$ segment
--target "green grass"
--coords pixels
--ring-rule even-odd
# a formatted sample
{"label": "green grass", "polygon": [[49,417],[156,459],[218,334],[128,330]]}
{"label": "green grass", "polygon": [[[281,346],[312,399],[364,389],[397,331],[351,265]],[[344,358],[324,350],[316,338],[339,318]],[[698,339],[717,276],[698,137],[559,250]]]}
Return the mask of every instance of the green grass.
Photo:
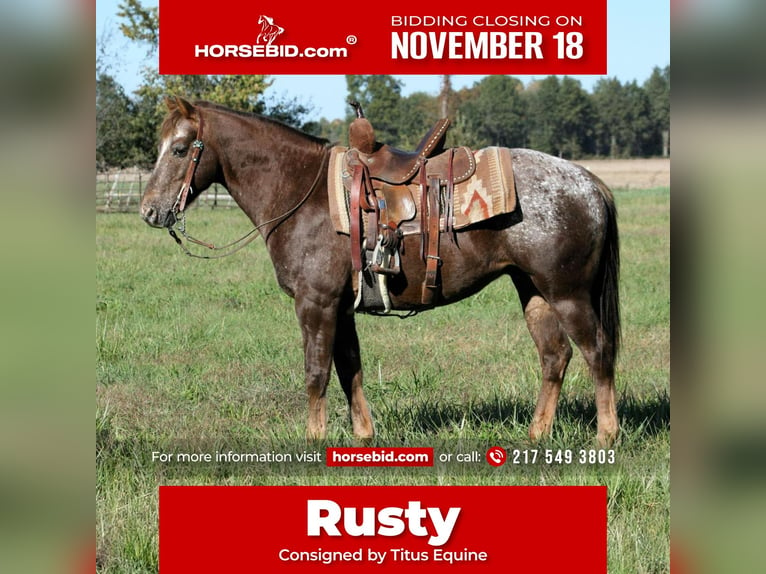
{"label": "green grass", "polygon": [[[262,240],[230,258],[206,262],[185,257],[166,233],[147,228],[135,214],[96,214],[96,379],[98,554],[99,572],[157,572],[157,488],[158,484],[602,484],[608,487],[610,573],[661,573],[669,570],[669,228],[669,189],[617,192],[622,247],[623,348],[617,370],[618,406],[622,429],[615,466],[525,467],[449,464],[426,469],[333,469],[319,465],[153,465],[150,452],[237,450],[295,452],[322,447],[304,442],[306,412],[301,338],[291,301],[278,287]],[[375,444],[434,446],[437,453],[482,450],[495,443],[510,448],[588,449],[594,447],[595,413],[592,382],[577,350],[569,368],[552,437],[538,445],[530,445],[526,435],[539,385],[538,359],[510,280],[504,277],[466,301],[405,320],[357,316],[368,396],[378,432]],[[243,234],[250,224],[239,210],[192,210],[189,232],[220,243]],[[335,379],[329,387],[329,445],[353,445],[344,396]],[[406,344],[414,336],[418,345]]]}

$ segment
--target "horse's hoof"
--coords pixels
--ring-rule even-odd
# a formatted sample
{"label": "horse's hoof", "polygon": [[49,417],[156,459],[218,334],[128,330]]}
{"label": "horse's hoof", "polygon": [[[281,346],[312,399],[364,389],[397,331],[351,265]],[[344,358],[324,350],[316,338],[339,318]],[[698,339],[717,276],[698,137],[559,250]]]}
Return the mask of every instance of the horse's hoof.
{"label": "horse's hoof", "polygon": [[326,431],[322,430],[316,431],[307,430],[306,436],[307,442],[320,442],[326,440]]}
{"label": "horse's hoof", "polygon": [[597,443],[600,448],[604,449],[608,449],[614,446],[617,441],[619,434],[619,430],[614,431],[599,431],[596,438]]}
{"label": "horse's hoof", "polygon": [[538,442],[543,439],[550,435],[551,429],[546,425],[542,423],[532,423],[529,428],[528,434],[531,441],[534,442]]}
{"label": "horse's hoof", "polygon": [[360,427],[355,427],[353,431],[354,440],[363,445],[369,444],[374,440],[375,434],[372,424],[364,425]]}

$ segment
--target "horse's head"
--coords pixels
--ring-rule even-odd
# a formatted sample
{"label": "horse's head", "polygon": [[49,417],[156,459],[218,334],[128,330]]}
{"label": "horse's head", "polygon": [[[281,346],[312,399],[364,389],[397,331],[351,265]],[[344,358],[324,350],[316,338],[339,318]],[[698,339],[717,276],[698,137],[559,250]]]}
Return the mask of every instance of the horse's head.
{"label": "horse's head", "polygon": [[[208,148],[203,152],[196,140],[201,140],[205,144],[204,135],[200,134],[201,117],[199,109],[184,99],[178,97],[165,100],[169,112],[162,124],[157,162],[148,182],[141,201],[140,214],[149,225],[156,227],[171,227],[176,221],[176,215],[203,190],[213,183],[216,170],[215,153]],[[187,195],[182,193],[187,184],[191,185]],[[198,155],[196,166],[190,167]]]}

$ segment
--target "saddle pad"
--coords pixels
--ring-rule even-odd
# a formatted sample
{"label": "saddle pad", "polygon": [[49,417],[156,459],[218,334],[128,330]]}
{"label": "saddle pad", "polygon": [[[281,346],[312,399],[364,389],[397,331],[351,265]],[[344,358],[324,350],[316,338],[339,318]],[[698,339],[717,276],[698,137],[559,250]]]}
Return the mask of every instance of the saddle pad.
{"label": "saddle pad", "polygon": [[349,194],[343,185],[344,175],[346,178],[350,175],[345,172],[345,155],[348,148],[341,146],[335,146],[331,148],[328,169],[328,181],[327,187],[329,203],[329,211],[335,230],[341,233],[350,234],[350,203]]}
{"label": "saddle pad", "polygon": [[[513,212],[516,207],[516,196],[512,168],[511,149],[498,147],[487,147],[474,152],[476,163],[475,174],[469,179],[454,186],[454,218],[453,227],[457,230],[499,215]],[[344,172],[346,147],[336,146],[331,149],[328,177],[329,210],[336,232],[350,235],[349,192],[343,184],[351,180],[351,174]],[[401,228],[404,234],[408,235],[421,232],[417,220],[404,223]],[[416,205],[420,205],[420,185],[410,185]],[[444,230],[443,217],[440,226]]]}

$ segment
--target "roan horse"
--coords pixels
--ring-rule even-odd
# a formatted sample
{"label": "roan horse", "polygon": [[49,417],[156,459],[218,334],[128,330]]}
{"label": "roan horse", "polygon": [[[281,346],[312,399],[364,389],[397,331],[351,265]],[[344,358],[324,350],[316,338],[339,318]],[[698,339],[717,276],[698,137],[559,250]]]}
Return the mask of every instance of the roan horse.
{"label": "roan horse", "polygon": [[[336,232],[330,218],[326,194],[329,143],[267,118],[238,112],[207,102],[192,103],[179,98],[165,100],[169,110],[162,126],[158,160],[141,201],[140,214],[149,226],[172,229],[185,205],[215,182],[222,184],[260,231],[273,263],[279,285],[293,299],[303,338],[305,378],[308,397],[307,437],[318,440],[326,436],[326,392],[333,362],[349,405],[354,435],[362,439],[372,438],[374,431],[370,411],[362,389],[362,369],[353,309],[354,299],[349,237]],[[509,275],[517,290],[529,330],[538,350],[542,369],[542,384],[528,435],[534,440],[550,433],[565,372],[572,354],[569,338],[580,348],[594,378],[597,413],[597,440],[602,447],[613,443],[619,431],[615,400],[614,367],[620,339],[620,318],[618,294],[619,256],[616,211],[612,194],[603,182],[581,166],[531,150],[513,149],[512,153],[519,214],[514,220],[503,215],[460,231],[458,242],[443,241],[441,293],[436,305],[450,304],[475,293],[500,276]],[[403,238],[406,245],[401,263],[407,279],[390,295],[394,309],[418,309],[425,270],[414,236]]]}

